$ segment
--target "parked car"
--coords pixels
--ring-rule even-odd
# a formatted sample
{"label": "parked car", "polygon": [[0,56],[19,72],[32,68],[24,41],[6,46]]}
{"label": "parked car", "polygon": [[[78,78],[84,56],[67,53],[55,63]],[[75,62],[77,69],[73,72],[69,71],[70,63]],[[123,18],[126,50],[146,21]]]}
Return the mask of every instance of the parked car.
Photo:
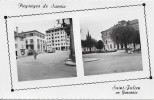
{"label": "parked car", "polygon": [[34,50],[30,49],[30,51],[29,49],[27,54],[29,55],[33,55],[34,54]]}
{"label": "parked car", "polygon": [[47,50],[47,53],[54,53],[55,51],[55,49],[51,48]]}

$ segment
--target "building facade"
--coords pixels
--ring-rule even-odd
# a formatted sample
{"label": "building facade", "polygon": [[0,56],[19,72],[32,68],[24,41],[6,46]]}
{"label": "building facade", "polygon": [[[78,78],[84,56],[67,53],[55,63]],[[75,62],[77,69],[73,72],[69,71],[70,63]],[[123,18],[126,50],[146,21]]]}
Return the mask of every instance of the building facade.
{"label": "building facade", "polygon": [[42,33],[36,30],[32,31],[30,31],[19,33],[27,38],[25,38],[26,49],[30,50],[34,50],[41,53],[41,52],[45,52],[46,48],[46,45],[45,34]]}
{"label": "building facade", "polygon": [[112,32],[112,28],[108,29],[104,31],[101,32],[102,36],[102,40],[104,44],[104,49],[109,51],[112,50],[117,49],[117,47],[116,43],[113,42],[110,36],[111,32]]}
{"label": "building facade", "polygon": [[[124,49],[124,45],[114,43],[111,38],[110,35],[113,29],[120,26],[126,26],[126,25],[134,27],[134,29],[139,30],[139,23],[137,19],[129,21],[127,21],[123,20],[118,22],[119,23],[106,30],[101,32],[102,38],[105,48],[105,50],[111,51],[114,50],[120,49]],[[128,47],[131,47],[132,45],[133,44],[129,44]]]}
{"label": "building facade", "polygon": [[27,52],[26,50],[25,39],[26,37],[21,35],[16,32],[14,32],[15,46],[15,54],[17,57],[20,56],[25,56]]}
{"label": "building facade", "polygon": [[18,34],[22,34],[21,35],[26,37],[25,40],[26,49],[29,50],[34,50],[41,53],[41,52],[45,52],[46,48],[46,45],[45,34],[42,33],[36,30],[32,30],[34,31],[29,31],[20,33]]}
{"label": "building facade", "polygon": [[67,36],[67,34],[64,30],[63,27],[55,27],[57,28],[52,28],[47,30],[46,33],[47,47],[47,52],[51,50],[52,48],[52,50],[61,51],[69,50],[70,48],[70,36]]}
{"label": "building facade", "polygon": [[[16,30],[14,37],[15,35],[15,42],[16,54],[17,58],[19,56],[23,56],[28,55],[29,52],[33,50],[34,50],[39,53],[45,52],[46,50],[46,45],[45,34],[42,33],[36,30],[32,30],[34,31],[30,31],[18,33]],[[20,54],[22,53],[25,52],[23,53],[25,54]],[[22,52],[20,53],[18,52]]]}

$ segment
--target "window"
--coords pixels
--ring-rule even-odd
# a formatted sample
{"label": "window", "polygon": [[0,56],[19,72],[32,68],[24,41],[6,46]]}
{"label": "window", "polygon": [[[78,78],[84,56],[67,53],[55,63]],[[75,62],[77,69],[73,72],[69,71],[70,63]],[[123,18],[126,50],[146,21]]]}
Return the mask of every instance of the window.
{"label": "window", "polygon": [[26,44],[28,44],[28,40],[26,40]]}
{"label": "window", "polygon": [[18,48],[18,46],[19,45],[15,44],[15,48]]}
{"label": "window", "polygon": [[20,38],[21,41],[23,41],[23,38]]}
{"label": "window", "polygon": [[22,43],[22,45],[22,50],[24,47]]}
{"label": "window", "polygon": [[112,45],[110,43],[110,47],[112,50]]}
{"label": "window", "polygon": [[30,36],[33,36],[33,33],[30,33]]}
{"label": "window", "polygon": [[33,39],[30,39],[30,44],[33,44]]}
{"label": "window", "polygon": [[39,43],[39,39],[37,39],[37,43]]}

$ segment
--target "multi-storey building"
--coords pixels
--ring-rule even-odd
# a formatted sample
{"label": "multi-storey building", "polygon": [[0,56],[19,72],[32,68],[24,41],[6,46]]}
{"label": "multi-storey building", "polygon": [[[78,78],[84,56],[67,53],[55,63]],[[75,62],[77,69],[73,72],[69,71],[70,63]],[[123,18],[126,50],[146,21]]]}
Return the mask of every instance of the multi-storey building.
{"label": "multi-storey building", "polygon": [[[118,43],[118,45],[112,41],[111,37],[110,36],[111,33],[113,29],[119,26],[123,26],[128,25],[134,27],[134,29],[139,30],[139,24],[137,19],[129,21],[127,21],[123,20],[118,22],[119,23],[106,30],[101,32],[102,36],[102,39],[105,46],[105,50],[114,50],[120,48],[118,49],[124,48],[124,46],[120,44],[120,46]],[[133,44],[128,45],[130,46]]]}
{"label": "multi-storey building", "polygon": [[26,37],[25,40],[26,49],[31,50],[31,49],[36,51],[39,52],[45,52],[46,48],[46,45],[45,34],[42,33],[36,30],[32,30],[34,31],[29,31],[20,33],[18,34],[22,34],[21,35]]}
{"label": "multi-storey building", "polygon": [[25,39],[26,37],[22,35],[17,33],[18,32],[14,32],[15,46],[15,53],[18,58],[18,56],[22,56],[26,55],[27,51],[26,52]]}
{"label": "multi-storey building", "polygon": [[67,33],[65,32],[63,27],[56,27],[54,28],[48,29],[46,32],[47,47],[47,51],[54,50],[60,51],[61,50],[69,50],[70,48],[70,36],[67,36]]}
{"label": "multi-storey building", "polygon": [[18,31],[14,32],[15,42],[16,54],[17,58],[19,56],[29,55],[27,54],[31,51],[29,50],[34,50],[38,52],[38,53],[45,52],[46,50],[46,45],[45,34],[42,33],[36,30],[32,30],[34,31],[30,31],[18,33]]}

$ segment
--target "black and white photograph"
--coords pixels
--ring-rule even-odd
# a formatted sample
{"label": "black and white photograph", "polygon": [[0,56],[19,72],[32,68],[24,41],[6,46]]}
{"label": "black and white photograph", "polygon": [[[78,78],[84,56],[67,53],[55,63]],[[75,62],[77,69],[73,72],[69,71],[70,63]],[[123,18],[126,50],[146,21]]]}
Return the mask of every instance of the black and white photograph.
{"label": "black and white photograph", "polygon": [[72,77],[77,77],[76,66],[75,51],[74,47],[73,26],[73,19],[71,18],[63,18],[61,19],[42,20],[38,21],[30,22],[25,22],[17,23],[14,28],[15,51],[17,66],[18,80],[19,82],[24,81],[40,80],[47,79],[65,78]]}
{"label": "black and white photograph", "polygon": [[137,16],[137,11],[136,9],[132,10],[128,10],[124,9],[120,9],[112,10],[104,12],[99,11],[98,13],[92,13],[87,16],[80,17],[80,27],[82,54],[83,60],[84,74],[85,76],[92,75],[110,74],[113,73],[131,72],[136,71],[143,71],[142,58],[141,42],[140,37],[140,31],[139,24],[140,22]]}

